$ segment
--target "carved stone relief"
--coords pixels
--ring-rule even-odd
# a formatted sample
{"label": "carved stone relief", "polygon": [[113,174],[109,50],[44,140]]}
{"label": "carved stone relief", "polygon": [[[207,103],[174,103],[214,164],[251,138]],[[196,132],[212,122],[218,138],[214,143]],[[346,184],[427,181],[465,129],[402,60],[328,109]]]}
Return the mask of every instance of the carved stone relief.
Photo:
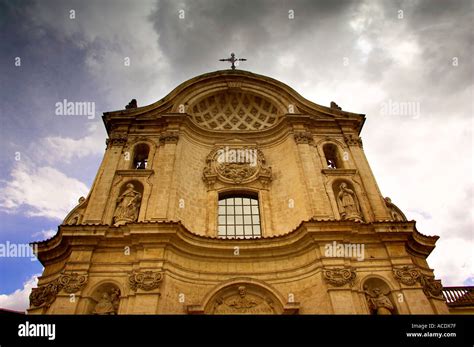
{"label": "carved stone relief", "polygon": [[217,314],[272,314],[276,313],[273,300],[267,296],[260,296],[253,293],[247,293],[247,286],[242,285],[233,288],[233,292],[229,295],[225,296],[220,296],[214,299],[210,313]]}
{"label": "carved stone relief", "polygon": [[344,135],[344,139],[347,145],[350,146],[354,146],[363,147],[362,140],[361,138],[355,135],[350,134],[348,135]]}
{"label": "carved stone relief", "polygon": [[74,293],[80,290],[84,287],[87,282],[87,275],[81,275],[77,273],[63,273],[59,278],[58,282],[62,289],[63,290],[67,293]]}
{"label": "carved stone relief", "polygon": [[163,275],[161,272],[146,271],[142,272],[132,272],[130,275],[128,280],[130,288],[133,290],[141,289],[147,291],[149,291],[160,287],[161,283],[163,279]]}
{"label": "carved stone relief", "polygon": [[36,288],[33,288],[29,298],[31,306],[39,307],[44,306],[49,307],[55,300],[58,293],[63,290],[67,293],[74,293],[80,290],[84,287],[87,282],[87,275],[81,275],[77,273],[71,273],[61,272],[60,277],[46,284]]}
{"label": "carved stone relief", "polygon": [[74,207],[74,208],[70,214],[65,220],[65,224],[70,225],[77,225],[81,223],[82,222],[83,214],[86,205],[85,204],[86,200],[84,197],[80,197],[78,201],[78,205]]}
{"label": "carved stone relief", "polygon": [[203,179],[210,188],[218,180],[225,183],[234,184],[243,184],[258,180],[266,187],[272,179],[272,174],[271,167],[266,166],[263,153],[257,148],[245,146],[241,147],[237,146],[221,146],[212,150],[206,159],[206,165],[203,171]]}
{"label": "carved stone relief", "polygon": [[419,280],[423,288],[423,291],[428,298],[430,297],[439,298],[443,298],[442,291],[443,287],[441,283],[441,280],[436,280],[434,277],[430,276],[422,275]]}
{"label": "carved stone relief", "polygon": [[110,148],[114,146],[122,146],[126,144],[128,140],[128,138],[127,133],[112,133],[108,139],[106,139],[106,144],[107,148]]}
{"label": "carved stone relief", "polygon": [[308,132],[300,131],[299,132],[295,132],[294,135],[295,142],[298,144],[312,144],[313,142],[313,137],[312,133]]}
{"label": "carved stone relief", "polygon": [[428,298],[432,297],[437,298],[443,298],[442,291],[443,287],[440,280],[436,280],[433,276],[429,276],[422,273],[417,267],[413,266],[405,266],[401,268],[394,268],[393,271],[394,276],[399,282],[409,286],[414,286],[417,282],[421,285],[425,294]]}
{"label": "carved stone relief", "polygon": [[405,267],[399,268],[394,268],[393,270],[393,274],[395,278],[396,279],[401,283],[402,283],[408,286],[412,286],[416,284],[419,280],[421,274],[420,270],[415,267],[403,266]]}
{"label": "carved stone relief", "polygon": [[340,287],[348,284],[352,287],[356,278],[356,271],[351,268],[336,268],[332,269],[323,269],[323,276],[324,280],[333,286]]}
{"label": "carved stone relief", "polygon": [[29,297],[31,307],[32,306],[39,307],[43,306],[48,307],[55,301],[57,293],[61,290],[57,280],[56,280],[36,288],[33,288],[31,293]]}

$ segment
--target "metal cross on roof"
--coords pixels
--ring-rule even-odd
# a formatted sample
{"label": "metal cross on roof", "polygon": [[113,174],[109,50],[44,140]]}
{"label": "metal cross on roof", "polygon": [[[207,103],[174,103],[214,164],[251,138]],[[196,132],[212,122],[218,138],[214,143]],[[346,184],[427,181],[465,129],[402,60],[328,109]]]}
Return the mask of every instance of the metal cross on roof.
{"label": "metal cross on roof", "polygon": [[231,53],[231,57],[229,58],[223,59],[219,59],[219,61],[227,61],[232,63],[231,68],[233,70],[235,70],[235,65],[234,63],[238,61],[245,61],[248,59],[242,58],[236,59],[234,53]]}

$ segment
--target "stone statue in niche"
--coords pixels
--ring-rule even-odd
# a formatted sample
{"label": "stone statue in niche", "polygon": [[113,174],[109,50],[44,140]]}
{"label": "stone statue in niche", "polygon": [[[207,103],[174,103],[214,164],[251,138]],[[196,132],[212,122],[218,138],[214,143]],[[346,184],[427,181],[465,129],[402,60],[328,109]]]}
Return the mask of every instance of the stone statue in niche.
{"label": "stone statue in niche", "polygon": [[377,315],[392,315],[395,309],[392,303],[388,297],[389,292],[385,294],[382,292],[380,288],[376,287],[370,292],[367,286],[364,286],[364,292],[365,292],[369,307],[372,312]]}
{"label": "stone statue in niche", "polygon": [[353,220],[357,220],[361,221],[362,220],[361,216],[360,207],[358,203],[357,198],[354,191],[348,188],[347,184],[343,182],[339,187],[339,192],[337,198],[337,202],[340,214],[343,219]]}
{"label": "stone statue in niche", "polygon": [[131,183],[128,183],[125,190],[123,194],[121,194],[117,200],[117,206],[114,215],[114,225],[117,226],[125,224],[128,222],[135,222],[138,218],[139,209],[140,207],[141,195],[138,191],[134,190],[135,186]]}
{"label": "stone statue in niche", "polygon": [[93,310],[93,314],[100,315],[116,315],[118,311],[120,292],[120,290],[116,289],[112,289],[110,293],[104,292],[101,298]]}

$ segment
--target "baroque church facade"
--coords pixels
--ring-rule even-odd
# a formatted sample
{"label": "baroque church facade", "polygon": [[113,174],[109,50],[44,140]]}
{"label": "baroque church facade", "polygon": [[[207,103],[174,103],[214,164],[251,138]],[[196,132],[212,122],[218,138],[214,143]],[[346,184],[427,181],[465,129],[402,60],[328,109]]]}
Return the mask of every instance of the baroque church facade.
{"label": "baroque church facade", "polygon": [[123,110],[104,113],[103,119],[108,135],[105,154],[89,194],[66,217],[53,238],[33,244],[44,271],[30,297],[29,314],[441,314],[450,313],[440,284],[426,260],[439,237],[422,235],[392,201],[381,194],[364,153],[360,132],[366,119],[364,115],[344,111],[335,103],[325,107],[306,100],[291,88],[275,79],[240,70],[223,70],[198,76],[183,83],[164,98],[149,106],[137,107],[135,99]]}

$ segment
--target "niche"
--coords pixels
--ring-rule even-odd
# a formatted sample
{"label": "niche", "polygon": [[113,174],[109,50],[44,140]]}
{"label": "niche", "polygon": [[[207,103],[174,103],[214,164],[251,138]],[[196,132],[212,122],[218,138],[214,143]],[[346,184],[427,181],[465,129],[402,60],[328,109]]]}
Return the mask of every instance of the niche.
{"label": "niche", "polygon": [[391,315],[398,314],[398,312],[393,295],[393,294],[388,285],[384,280],[377,278],[370,278],[364,281],[363,288],[366,300],[369,308],[370,314],[375,315]]}
{"label": "niche", "polygon": [[88,300],[86,312],[87,314],[100,315],[117,315],[119,310],[120,300],[121,296],[121,292],[117,285],[110,283],[105,283],[100,285],[87,300]]}

